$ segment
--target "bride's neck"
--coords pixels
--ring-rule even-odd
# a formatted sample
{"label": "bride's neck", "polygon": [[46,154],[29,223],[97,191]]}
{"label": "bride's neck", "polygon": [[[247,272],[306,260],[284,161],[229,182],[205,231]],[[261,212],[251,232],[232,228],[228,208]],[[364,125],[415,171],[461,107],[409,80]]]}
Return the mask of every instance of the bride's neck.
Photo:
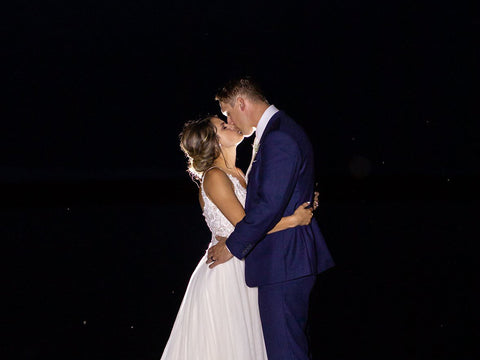
{"label": "bride's neck", "polygon": [[214,165],[226,170],[235,170],[236,168],[236,147],[232,147],[228,148],[222,148],[222,151],[219,157],[214,161]]}

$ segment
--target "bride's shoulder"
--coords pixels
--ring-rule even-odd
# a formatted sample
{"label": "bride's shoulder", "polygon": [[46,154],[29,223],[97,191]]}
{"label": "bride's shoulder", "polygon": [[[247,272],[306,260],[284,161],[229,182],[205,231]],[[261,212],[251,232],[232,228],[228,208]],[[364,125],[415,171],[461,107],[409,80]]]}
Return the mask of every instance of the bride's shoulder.
{"label": "bride's shoulder", "polygon": [[207,193],[211,191],[219,188],[228,187],[230,188],[232,186],[231,181],[227,175],[224,171],[218,168],[211,168],[204,173],[203,180],[203,185],[204,189]]}
{"label": "bride's shoulder", "polygon": [[221,182],[225,180],[229,180],[227,174],[221,169],[217,167],[213,167],[209,169],[204,172],[203,177],[203,181],[205,186],[207,183],[217,182]]}

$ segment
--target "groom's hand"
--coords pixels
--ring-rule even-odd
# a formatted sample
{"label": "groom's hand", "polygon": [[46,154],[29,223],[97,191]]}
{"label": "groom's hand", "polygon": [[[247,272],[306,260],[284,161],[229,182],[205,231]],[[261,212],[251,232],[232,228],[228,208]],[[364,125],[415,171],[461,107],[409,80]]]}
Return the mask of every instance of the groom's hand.
{"label": "groom's hand", "polygon": [[220,264],[224,263],[232,258],[233,256],[228,249],[225,244],[226,238],[218,236],[215,238],[220,242],[213,246],[208,249],[207,260],[207,264],[211,264],[208,268],[213,268]]}
{"label": "groom's hand", "polygon": [[318,208],[319,204],[319,192],[317,191],[315,191],[314,194],[313,209],[314,211]]}

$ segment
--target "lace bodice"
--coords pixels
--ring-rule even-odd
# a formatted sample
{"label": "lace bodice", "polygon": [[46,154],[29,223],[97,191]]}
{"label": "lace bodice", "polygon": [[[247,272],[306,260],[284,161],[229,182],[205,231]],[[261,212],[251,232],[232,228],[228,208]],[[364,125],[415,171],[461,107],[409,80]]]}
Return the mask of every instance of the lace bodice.
{"label": "lace bodice", "polygon": [[[206,222],[208,226],[212,233],[212,242],[216,244],[215,236],[228,237],[234,229],[234,227],[229,221],[221,212],[218,208],[208,197],[205,193],[203,186],[203,181],[202,179],[201,188],[201,192],[204,203],[203,213]],[[246,189],[242,186],[239,180],[230,174],[226,174],[233,183],[235,193],[240,203],[245,206],[246,193]]]}

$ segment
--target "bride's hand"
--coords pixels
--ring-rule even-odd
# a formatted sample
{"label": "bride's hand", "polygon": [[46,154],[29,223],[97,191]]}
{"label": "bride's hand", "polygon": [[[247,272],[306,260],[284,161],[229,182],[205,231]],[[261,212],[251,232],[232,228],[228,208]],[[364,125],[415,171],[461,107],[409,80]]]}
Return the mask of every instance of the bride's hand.
{"label": "bride's hand", "polygon": [[313,208],[311,207],[309,202],[305,202],[296,209],[294,213],[291,217],[293,221],[293,227],[298,226],[302,226],[310,224],[312,216],[313,216]]}

